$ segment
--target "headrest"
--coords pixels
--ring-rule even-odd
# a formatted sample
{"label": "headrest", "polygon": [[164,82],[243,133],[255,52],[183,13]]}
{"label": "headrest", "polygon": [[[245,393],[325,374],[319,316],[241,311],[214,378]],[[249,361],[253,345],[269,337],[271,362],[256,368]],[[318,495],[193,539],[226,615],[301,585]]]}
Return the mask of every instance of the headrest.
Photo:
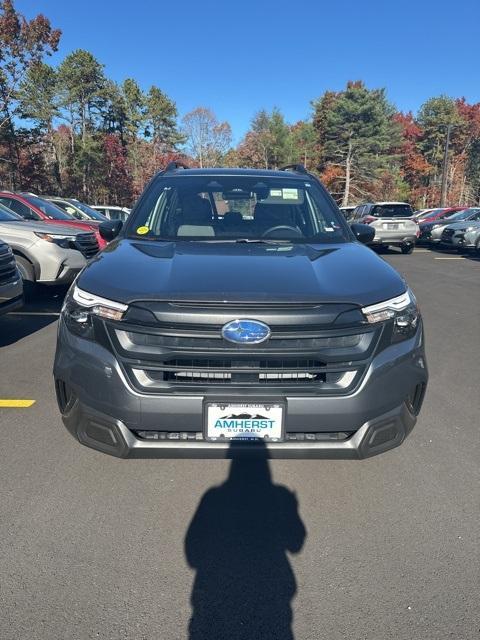
{"label": "headrest", "polygon": [[190,195],[182,198],[182,224],[191,224],[195,225],[210,224],[212,221],[212,209],[209,200],[198,195]]}

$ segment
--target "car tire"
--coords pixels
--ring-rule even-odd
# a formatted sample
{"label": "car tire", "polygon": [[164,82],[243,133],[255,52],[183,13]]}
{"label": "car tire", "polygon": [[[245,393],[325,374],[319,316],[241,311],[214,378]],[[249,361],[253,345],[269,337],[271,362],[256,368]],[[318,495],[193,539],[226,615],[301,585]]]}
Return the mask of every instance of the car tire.
{"label": "car tire", "polygon": [[407,255],[411,254],[414,250],[414,245],[412,244],[406,243],[401,245],[401,250],[402,254]]}
{"label": "car tire", "polygon": [[475,252],[480,255],[480,238],[476,241],[475,248]]}
{"label": "car tire", "polygon": [[15,255],[18,270],[21,276],[23,283],[24,295],[27,299],[32,292],[35,285],[35,280],[34,267],[28,260],[21,256]]}

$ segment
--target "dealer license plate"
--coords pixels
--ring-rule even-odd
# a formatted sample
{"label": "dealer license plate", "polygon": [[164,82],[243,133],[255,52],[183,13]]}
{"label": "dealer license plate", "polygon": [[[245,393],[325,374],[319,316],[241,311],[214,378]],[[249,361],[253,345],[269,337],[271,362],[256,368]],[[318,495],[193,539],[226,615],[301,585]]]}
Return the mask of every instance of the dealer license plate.
{"label": "dealer license plate", "polygon": [[388,223],[383,225],[384,229],[391,230],[398,230],[400,226],[399,224],[388,224]]}
{"label": "dealer license plate", "polygon": [[284,437],[284,425],[285,405],[278,403],[206,403],[204,420],[205,424],[204,430],[206,439],[210,441],[251,440],[282,441]]}

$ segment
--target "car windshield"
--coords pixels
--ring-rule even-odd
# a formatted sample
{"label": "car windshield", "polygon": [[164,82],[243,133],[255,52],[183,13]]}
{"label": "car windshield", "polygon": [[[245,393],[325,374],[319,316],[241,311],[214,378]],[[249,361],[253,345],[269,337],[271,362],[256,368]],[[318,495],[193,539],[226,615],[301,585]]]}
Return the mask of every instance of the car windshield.
{"label": "car windshield", "polygon": [[87,205],[81,202],[74,200],[69,200],[73,205],[79,209],[91,219],[96,220],[103,222],[107,221],[108,219],[98,211],[91,208]]}
{"label": "car windshield", "polygon": [[404,217],[410,217],[414,214],[411,206],[407,204],[384,204],[382,205],[376,205],[371,209],[370,215],[381,218]]}
{"label": "car windshield", "polygon": [[435,209],[431,211],[429,211],[419,215],[418,218],[425,220],[439,215],[443,210],[443,209],[438,208],[440,209]]}
{"label": "car windshield", "polygon": [[0,221],[7,221],[11,222],[12,221],[23,221],[23,218],[16,214],[12,211],[0,203]]}
{"label": "car windshield", "polygon": [[470,208],[457,212],[450,216],[447,216],[448,221],[455,220],[465,220],[476,213],[480,210],[479,208]]}
{"label": "car windshield", "polygon": [[51,202],[42,199],[36,196],[22,194],[22,197],[32,205],[43,212],[47,217],[51,219],[62,220],[67,220],[72,221],[73,217],[60,209],[60,208]]}
{"label": "car windshield", "polygon": [[139,204],[133,217],[128,218],[126,233],[129,237],[164,240],[207,241],[272,241],[332,243],[349,241],[352,237],[343,218],[314,180],[265,176],[221,175],[208,175],[161,177],[153,185]]}

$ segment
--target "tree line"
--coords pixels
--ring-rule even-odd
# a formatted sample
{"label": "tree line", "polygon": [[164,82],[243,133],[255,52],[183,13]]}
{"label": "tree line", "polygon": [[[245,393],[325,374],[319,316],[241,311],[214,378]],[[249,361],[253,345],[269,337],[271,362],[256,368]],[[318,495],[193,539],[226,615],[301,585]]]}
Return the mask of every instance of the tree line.
{"label": "tree line", "polygon": [[447,197],[448,204],[480,204],[480,103],[470,104],[463,98],[439,96],[428,99],[416,114],[400,112],[390,103],[383,88],[369,89],[362,81],[349,82],[342,91],[327,91],[311,102],[311,117],[289,124],[279,108],[258,111],[251,120],[249,129],[238,145],[233,145],[230,123],[219,121],[211,109],[200,106],[180,118],[174,100],[154,84],[146,91],[131,77],[118,84],[106,76],[103,66],[90,52],[80,49],[69,54],[56,66],[47,64],[48,57],[59,48],[61,34],[43,14],[27,21],[16,9],[12,0],[0,0],[0,188],[75,196],[89,202],[131,205],[151,176],[174,159],[198,167],[215,166],[275,168],[292,163],[302,163],[319,177],[342,206],[368,200],[403,200],[421,208],[439,205],[448,124],[451,130],[448,152]]}

